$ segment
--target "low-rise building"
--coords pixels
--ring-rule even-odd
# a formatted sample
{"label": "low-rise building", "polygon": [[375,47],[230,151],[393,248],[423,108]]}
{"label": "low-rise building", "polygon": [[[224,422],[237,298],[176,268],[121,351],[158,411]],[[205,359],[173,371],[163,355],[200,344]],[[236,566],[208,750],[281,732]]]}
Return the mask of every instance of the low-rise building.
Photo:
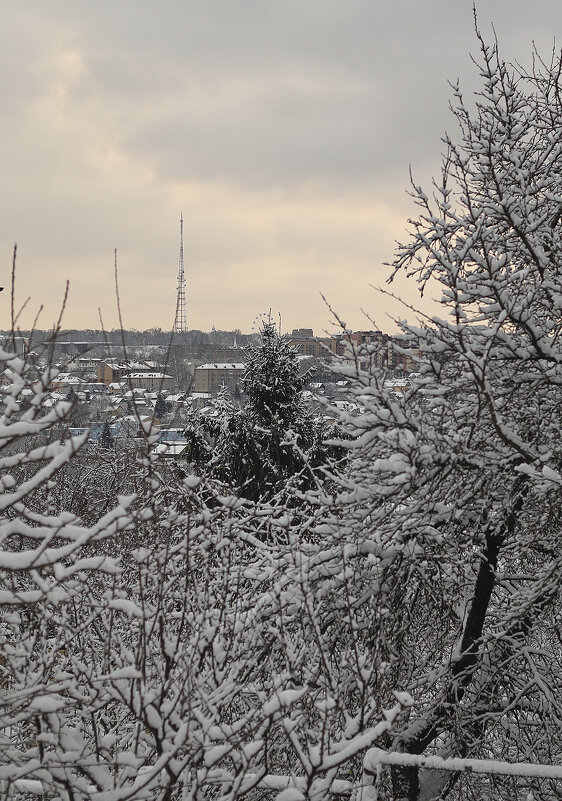
{"label": "low-rise building", "polygon": [[108,384],[121,382],[130,370],[131,369],[129,364],[124,362],[110,361],[101,361],[97,368],[97,375],[98,381]]}
{"label": "low-rise building", "polygon": [[289,339],[289,344],[297,349],[301,355],[317,358],[325,358],[331,354],[335,355],[343,352],[343,347],[340,347],[340,340],[335,337],[315,337],[312,329],[294,329]]}
{"label": "low-rise building", "polygon": [[92,372],[97,374],[98,368],[102,361],[100,358],[86,357],[75,357],[66,365],[68,370],[80,373],[81,375]]}
{"label": "low-rise building", "polygon": [[193,391],[199,393],[216,393],[223,385],[231,388],[237,385],[241,380],[245,371],[245,365],[242,363],[220,363],[212,364],[208,363],[200,366],[195,369],[194,383]]}
{"label": "low-rise building", "polygon": [[108,385],[112,383],[119,383],[128,380],[133,373],[147,373],[157,371],[157,366],[152,362],[137,362],[109,360],[105,360],[98,363],[97,372],[98,381]]}
{"label": "low-rise building", "polygon": [[51,382],[50,387],[52,391],[62,393],[66,392],[71,388],[75,390],[81,389],[83,382],[79,377],[68,373],[59,373]]}
{"label": "low-rise building", "polygon": [[132,372],[127,375],[126,379],[128,384],[134,388],[140,388],[160,391],[162,389],[166,389],[172,386],[174,380],[172,376],[159,371],[154,371],[150,372]]}
{"label": "low-rise building", "polygon": [[222,346],[224,347],[217,346],[212,355],[212,361],[215,363],[242,363],[246,361],[246,354],[244,348],[237,346]]}

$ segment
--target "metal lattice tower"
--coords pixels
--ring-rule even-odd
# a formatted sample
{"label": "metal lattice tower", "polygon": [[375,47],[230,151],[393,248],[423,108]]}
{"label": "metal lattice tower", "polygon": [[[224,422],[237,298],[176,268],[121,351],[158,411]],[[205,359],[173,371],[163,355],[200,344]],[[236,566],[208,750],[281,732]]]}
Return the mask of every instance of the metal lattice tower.
{"label": "metal lattice tower", "polygon": [[177,292],[174,328],[174,333],[183,333],[187,331],[186,295],[185,290],[186,283],[185,278],[183,256],[183,215],[180,211],[180,241],[179,262],[177,282]]}

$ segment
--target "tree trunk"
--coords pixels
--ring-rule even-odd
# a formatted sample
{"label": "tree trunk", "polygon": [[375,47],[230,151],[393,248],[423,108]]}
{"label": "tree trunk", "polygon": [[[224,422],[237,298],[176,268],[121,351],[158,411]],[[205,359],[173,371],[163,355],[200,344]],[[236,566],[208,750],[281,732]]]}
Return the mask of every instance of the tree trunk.
{"label": "tree trunk", "polygon": [[[515,500],[501,526],[494,532],[487,531],[485,535],[485,546],[477,573],[472,600],[467,617],[459,649],[460,655],[450,664],[451,680],[442,693],[442,699],[429,715],[425,723],[419,720],[414,722],[398,739],[400,750],[413,754],[421,754],[447,727],[447,719],[451,717],[451,708],[460,703],[478,667],[479,657],[479,644],[495,584],[498,555],[505,540],[513,535],[526,493],[525,479],[519,479],[515,484],[513,493]],[[392,766],[391,773],[393,793],[393,801],[419,801],[419,768]]]}

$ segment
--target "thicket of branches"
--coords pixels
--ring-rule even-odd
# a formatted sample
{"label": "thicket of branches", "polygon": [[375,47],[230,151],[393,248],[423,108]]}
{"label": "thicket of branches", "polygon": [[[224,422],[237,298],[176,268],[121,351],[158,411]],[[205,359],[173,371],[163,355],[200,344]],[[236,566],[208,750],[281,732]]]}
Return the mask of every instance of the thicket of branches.
{"label": "thicket of branches", "polygon": [[[497,47],[479,39],[481,90],[471,111],[456,87],[454,111],[461,134],[445,141],[443,172],[430,197],[414,184],[412,192],[419,209],[409,242],[399,248],[393,267],[439,289],[444,316],[401,327],[421,351],[416,379],[403,397],[386,389],[373,344],[351,354],[335,368],[348,379],[362,413],[351,416],[335,409],[347,456],[336,468],[327,459],[322,479],[292,486],[288,460],[317,476],[308,454],[297,377],[273,327],[266,336],[269,349],[285,355],[248,381],[250,402],[238,435],[252,433],[259,457],[236,470],[171,470],[152,454],[157,435],[148,428],[117,502],[80,507],[68,462],[83,471],[82,442],[60,434],[68,403],[44,411],[51,371],[39,375],[8,348],[0,353],[5,384],[0,420],[0,783],[2,798],[26,797],[31,793],[71,800],[248,798],[324,799],[336,793],[397,801],[437,798],[512,798],[533,787],[535,800],[558,797],[551,781],[438,774],[430,784],[422,770],[399,764],[375,777],[362,768],[372,746],[389,752],[560,764],[562,660],[560,582],[562,315],[562,141],[561,62],[536,59],[530,74],[502,62]],[[25,389],[33,391],[25,412],[17,402]],[[249,468],[260,491],[248,492]]]}

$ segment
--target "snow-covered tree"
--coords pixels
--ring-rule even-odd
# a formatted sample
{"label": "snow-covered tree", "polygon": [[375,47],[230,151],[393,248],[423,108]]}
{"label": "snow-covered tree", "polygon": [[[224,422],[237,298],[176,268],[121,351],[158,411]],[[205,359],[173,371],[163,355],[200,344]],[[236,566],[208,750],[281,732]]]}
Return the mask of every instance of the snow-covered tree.
{"label": "snow-covered tree", "polygon": [[154,414],[155,418],[161,420],[165,417],[169,410],[168,404],[166,402],[162,394],[160,392],[157,397],[156,402],[154,408]]}
{"label": "snow-covered tree", "polygon": [[299,425],[306,414],[302,393],[304,379],[299,370],[298,351],[290,345],[286,337],[279,335],[274,321],[266,320],[261,325],[258,342],[247,347],[246,352],[246,368],[243,379],[244,391],[247,397],[246,409],[259,426],[273,428],[280,426],[286,429]]}
{"label": "snow-covered tree", "polygon": [[[562,659],[560,636],[562,453],[559,433],[562,422],[562,113],[560,57],[547,64],[536,55],[532,72],[502,62],[497,45],[488,46],[479,36],[481,89],[469,105],[455,86],[453,111],[461,130],[458,138],[446,136],[442,176],[429,196],[415,184],[412,192],[419,209],[410,240],[398,249],[393,272],[405,271],[425,289],[439,292],[443,313],[414,326],[402,323],[403,332],[421,352],[417,379],[404,399],[386,391],[380,371],[355,371],[352,390],[367,413],[345,420],[354,460],[332,522],[334,544],[343,537],[363,556],[364,568],[356,567],[359,587],[368,573],[371,589],[361,603],[374,603],[370,637],[383,660],[377,667],[387,685],[411,692],[415,703],[395,737],[381,743],[387,749],[408,753],[554,763],[560,762]],[[515,780],[496,777],[483,784],[439,777],[441,785],[429,792],[417,768],[394,766],[387,798],[414,801],[421,798],[513,797]],[[535,791],[534,798],[553,798],[551,786]]]}
{"label": "snow-covered tree", "polygon": [[99,443],[100,447],[107,450],[113,448],[114,441],[109,423],[106,419],[103,424],[102,431],[100,436]]}
{"label": "snow-covered tree", "polygon": [[247,363],[243,381],[246,401],[243,407],[233,404],[226,390],[219,393],[213,414],[196,417],[187,430],[193,461],[200,467],[205,466],[208,472],[250,500],[271,499],[281,491],[285,502],[296,501],[296,493],[312,485],[331,457],[338,454],[337,448],[325,446],[324,441],[330,432],[321,420],[315,420],[305,404],[302,392],[305,379],[299,369],[298,353],[278,331],[273,321],[267,320],[262,325],[257,342],[246,349]]}
{"label": "snow-covered tree", "polygon": [[[5,383],[0,431],[0,474],[2,483],[0,629],[0,798],[42,796],[66,799],[166,799],[224,794],[233,798],[291,785],[290,771],[298,765],[302,782],[319,792],[333,784],[347,756],[339,752],[350,740],[334,722],[343,713],[333,696],[338,686],[332,661],[325,662],[324,639],[307,640],[315,626],[314,601],[302,579],[297,551],[298,529],[288,537],[291,521],[269,506],[253,504],[190,474],[182,480],[151,452],[157,436],[148,427],[145,447],[134,454],[135,476],[117,471],[108,475],[136,494],[112,500],[118,488],[111,483],[100,496],[96,474],[109,468],[103,453],[79,452],[83,440],[69,439],[63,422],[70,404],[53,404],[48,388],[55,372],[48,369],[30,379],[26,362],[10,352],[0,351]],[[393,699],[387,719],[369,720],[369,731],[360,733],[360,743],[372,743],[401,714],[406,702]],[[299,742],[308,743],[311,720],[326,728],[314,762],[299,753]],[[31,388],[31,401],[23,411],[20,399]],[[70,510],[83,508],[86,522]],[[270,543],[284,541],[279,550]]]}
{"label": "snow-covered tree", "polygon": [[111,579],[118,571],[116,561],[107,555],[106,541],[131,525],[126,500],[97,518],[92,525],[85,525],[72,513],[54,510],[51,494],[61,470],[78,452],[85,438],[71,439],[64,435],[64,420],[72,404],[65,402],[53,403],[48,386],[57,372],[50,368],[38,369],[31,356],[20,356],[11,351],[9,343],[0,349],[0,367],[3,383],[0,399],[0,578],[0,772],[3,797],[12,794],[15,780],[41,771],[43,744],[39,736],[42,718],[72,707],[68,694],[73,677],[61,673],[58,668],[75,635],[75,625],[69,620],[71,607],[83,596],[83,583],[90,572]]}

